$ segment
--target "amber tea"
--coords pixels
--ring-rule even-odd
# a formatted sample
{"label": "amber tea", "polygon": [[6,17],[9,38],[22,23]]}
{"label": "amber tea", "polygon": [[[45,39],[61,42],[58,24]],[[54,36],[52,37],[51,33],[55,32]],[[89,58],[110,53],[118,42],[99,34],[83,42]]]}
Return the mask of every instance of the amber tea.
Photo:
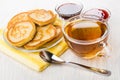
{"label": "amber tea", "polygon": [[70,48],[75,52],[75,54],[84,58],[89,59],[94,57],[97,56],[104,47],[103,45],[105,44],[105,45],[107,44],[108,30],[107,25],[104,23],[99,21],[89,20],[77,20],[69,22],[65,25],[64,31],[65,39]]}

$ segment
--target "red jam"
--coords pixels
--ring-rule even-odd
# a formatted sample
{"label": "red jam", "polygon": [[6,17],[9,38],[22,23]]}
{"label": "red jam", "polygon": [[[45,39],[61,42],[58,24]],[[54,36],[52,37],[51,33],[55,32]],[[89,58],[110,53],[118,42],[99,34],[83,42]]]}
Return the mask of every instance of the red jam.
{"label": "red jam", "polygon": [[110,18],[109,17],[109,15],[107,11],[102,9],[98,9],[99,11],[103,11],[101,13],[104,19]]}

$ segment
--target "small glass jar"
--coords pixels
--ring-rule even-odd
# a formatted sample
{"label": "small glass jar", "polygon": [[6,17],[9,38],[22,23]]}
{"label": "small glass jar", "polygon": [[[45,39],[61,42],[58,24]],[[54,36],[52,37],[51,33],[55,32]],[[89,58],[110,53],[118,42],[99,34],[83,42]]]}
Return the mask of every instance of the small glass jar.
{"label": "small glass jar", "polygon": [[63,2],[58,4],[55,8],[55,10],[61,18],[65,20],[71,17],[78,15],[80,15],[81,12],[83,8],[83,4],[80,2],[74,2],[76,1],[73,2],[69,1],[71,2],[66,1],[68,2]]}
{"label": "small glass jar", "polygon": [[93,19],[98,20],[103,22],[107,22],[109,19],[111,15],[111,11],[110,13],[109,9],[103,8],[93,8],[88,10],[84,12],[83,12],[81,16],[83,17],[81,18]]}

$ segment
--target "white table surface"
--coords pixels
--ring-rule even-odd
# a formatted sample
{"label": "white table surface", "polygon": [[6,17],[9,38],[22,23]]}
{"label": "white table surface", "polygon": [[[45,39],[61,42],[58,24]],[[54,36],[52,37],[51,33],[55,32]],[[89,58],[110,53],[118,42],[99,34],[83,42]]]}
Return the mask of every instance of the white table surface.
{"label": "white table surface", "polygon": [[[109,40],[112,48],[112,50],[109,55],[110,56],[95,59],[91,60],[86,60],[79,58],[73,54],[70,50],[66,51],[61,57],[62,58],[65,60],[73,61],[85,64],[96,67],[103,68],[107,69],[112,71],[112,75],[108,77],[103,76],[92,73],[82,69],[76,66],[60,65],[52,65],[48,67],[45,71],[41,72],[37,72],[33,70],[32,70],[16,61],[2,53],[1,51],[0,54],[0,80],[120,80],[120,57],[120,1],[118,0],[73,0],[78,2],[80,1],[82,2],[84,6],[84,10],[92,8],[100,7],[108,8],[111,12],[112,15],[109,21],[110,29],[110,36]],[[20,12],[29,10],[41,8],[54,10],[56,4],[66,0],[0,0],[0,27],[5,27],[10,19],[11,17]]]}

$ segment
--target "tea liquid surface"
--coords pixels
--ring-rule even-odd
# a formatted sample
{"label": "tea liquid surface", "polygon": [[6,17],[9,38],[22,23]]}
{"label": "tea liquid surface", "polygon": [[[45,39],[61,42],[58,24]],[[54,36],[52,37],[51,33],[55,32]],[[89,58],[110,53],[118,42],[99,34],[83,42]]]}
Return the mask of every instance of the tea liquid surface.
{"label": "tea liquid surface", "polygon": [[80,40],[93,40],[98,38],[102,36],[104,33],[106,29],[106,25],[100,22],[91,21],[87,20],[80,20],[82,21],[78,21],[70,23],[66,26],[65,31],[68,35],[69,36],[75,39]]}

